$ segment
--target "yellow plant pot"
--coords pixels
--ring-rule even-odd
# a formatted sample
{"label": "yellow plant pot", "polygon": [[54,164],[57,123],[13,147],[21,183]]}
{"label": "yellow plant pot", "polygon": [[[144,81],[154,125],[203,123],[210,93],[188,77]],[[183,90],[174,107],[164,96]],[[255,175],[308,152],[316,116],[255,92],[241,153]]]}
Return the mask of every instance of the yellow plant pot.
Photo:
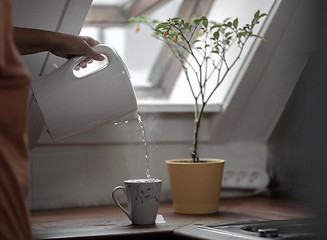
{"label": "yellow plant pot", "polygon": [[200,159],[206,162],[193,163],[191,159],[177,159],[173,160],[167,160],[166,162],[168,169],[173,200],[173,205],[175,213],[192,214],[205,214],[214,213],[218,211],[220,193],[223,171],[225,161],[220,159]]}

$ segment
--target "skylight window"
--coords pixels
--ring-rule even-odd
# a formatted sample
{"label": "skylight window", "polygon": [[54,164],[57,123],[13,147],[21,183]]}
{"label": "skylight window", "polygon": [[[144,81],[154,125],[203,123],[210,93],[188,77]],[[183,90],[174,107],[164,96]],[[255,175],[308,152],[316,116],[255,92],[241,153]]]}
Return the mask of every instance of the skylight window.
{"label": "skylight window", "polygon": [[[268,13],[274,2],[274,0],[265,1],[257,0],[250,0],[246,1],[238,0],[220,0],[214,2],[208,14],[208,19],[218,22],[221,22],[227,18],[235,19],[237,16],[239,20],[239,26],[242,26],[251,21],[253,15],[259,8],[261,13],[262,12]],[[240,59],[235,66],[227,76],[225,80],[212,97],[210,103],[213,104],[222,104],[227,96],[236,80],[238,75],[248,56],[252,48],[253,51],[253,45],[255,38],[249,40],[244,49]],[[183,73],[181,72],[178,77],[169,99],[170,102],[179,103],[179,104],[184,103],[184,104],[193,102],[193,98],[190,92],[184,90],[188,87]],[[229,49],[228,56],[233,59],[238,53],[236,42],[233,47]],[[257,26],[256,31],[260,30],[264,23],[264,20]],[[213,82],[211,88],[215,85]]]}
{"label": "skylight window", "polygon": [[[80,35],[85,35],[92,36],[97,39],[102,43],[106,44],[116,49],[128,68],[131,76],[131,80],[134,87],[149,87],[153,85],[149,80],[151,72],[156,61],[161,56],[159,55],[163,44],[151,36],[151,30],[145,26],[141,27],[141,31],[137,34],[134,27],[130,27],[128,24],[128,19],[126,19],[126,24],[115,24],[105,23],[108,25],[98,25],[85,24],[82,29]],[[174,16],[178,14],[178,11],[183,0],[174,0],[176,1],[171,1],[163,5],[149,14],[149,16],[160,20],[164,20],[168,18],[172,15]],[[95,6],[101,6],[103,0],[96,0],[91,3]]]}
{"label": "skylight window", "polygon": [[[208,17],[208,19],[220,22],[229,17],[234,18],[238,17],[240,26],[248,22],[252,19],[253,15],[258,9],[262,12],[268,13],[273,6],[274,0],[250,0],[246,1],[240,0],[199,1],[194,5],[189,0],[159,1],[152,1],[151,7],[149,2],[143,5],[142,2],[134,0],[124,1],[119,1],[119,5],[110,6],[106,5],[100,0],[94,0],[91,9],[80,35],[89,35],[115,48],[128,67],[138,100],[139,104],[152,105],[176,104],[180,106],[182,105],[193,104],[193,98],[186,80],[180,68],[175,67],[171,60],[172,56],[169,49],[165,48],[164,44],[151,36],[151,31],[146,25],[141,25],[138,33],[136,33],[135,28],[128,26],[128,19],[135,13],[139,13],[136,15],[147,15],[151,18],[159,20],[165,20],[172,17],[180,15],[189,15],[187,18],[199,13]],[[219,105],[223,103],[227,95],[232,92],[233,87],[237,86],[242,67],[246,66],[246,62],[251,52],[256,50],[253,48],[254,38],[248,42],[238,63],[229,74],[223,85],[219,88],[211,99],[210,104]],[[123,13],[120,17],[114,12],[105,16],[105,10],[112,11],[113,8]],[[258,33],[264,24],[264,19],[255,29]],[[228,54],[232,55],[237,53],[231,48]],[[141,4],[138,8],[133,9],[137,4]]]}

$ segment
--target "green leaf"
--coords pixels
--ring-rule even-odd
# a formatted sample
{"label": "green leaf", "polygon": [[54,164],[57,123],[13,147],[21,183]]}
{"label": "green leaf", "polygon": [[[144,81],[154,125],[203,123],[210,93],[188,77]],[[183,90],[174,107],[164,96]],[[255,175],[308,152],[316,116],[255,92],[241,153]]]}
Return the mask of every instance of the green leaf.
{"label": "green leaf", "polygon": [[251,38],[252,37],[260,38],[262,40],[267,41],[265,38],[259,35],[254,34],[250,34]]}
{"label": "green leaf", "polygon": [[223,21],[225,23],[231,18],[229,17],[227,18]]}
{"label": "green leaf", "polygon": [[258,10],[254,15],[254,19],[258,20],[256,19],[258,19],[260,14],[260,10]]}
{"label": "green leaf", "polygon": [[201,18],[203,16],[200,14],[198,14],[193,17],[194,18]]}
{"label": "green leaf", "polygon": [[239,37],[239,38],[243,36],[244,37],[246,37],[247,33],[248,32],[238,32],[237,36]]}
{"label": "green leaf", "polygon": [[230,35],[234,33],[232,32],[227,32],[225,35],[226,38],[230,36]]}
{"label": "green leaf", "polygon": [[219,32],[217,31],[213,33],[213,35],[214,39],[218,40],[219,38]]}
{"label": "green leaf", "polygon": [[203,21],[203,24],[206,29],[208,26],[208,19],[205,18]]}
{"label": "green leaf", "polygon": [[215,24],[211,26],[210,29],[211,30],[215,28],[219,28],[223,26],[220,24]]}
{"label": "green leaf", "polygon": [[195,19],[194,21],[194,25],[195,24],[198,26],[200,24],[201,20],[199,19]]}
{"label": "green leaf", "polygon": [[161,22],[163,23],[159,23],[154,30],[156,31],[162,28],[163,29],[169,25],[167,22]]}
{"label": "green leaf", "polygon": [[233,21],[233,25],[236,30],[238,26],[238,18],[237,18]]}
{"label": "green leaf", "polygon": [[196,39],[198,40],[196,40],[191,44],[194,44],[200,41],[201,40]]}
{"label": "green leaf", "polygon": [[259,19],[268,15],[265,13],[264,13],[260,15],[258,19]]}

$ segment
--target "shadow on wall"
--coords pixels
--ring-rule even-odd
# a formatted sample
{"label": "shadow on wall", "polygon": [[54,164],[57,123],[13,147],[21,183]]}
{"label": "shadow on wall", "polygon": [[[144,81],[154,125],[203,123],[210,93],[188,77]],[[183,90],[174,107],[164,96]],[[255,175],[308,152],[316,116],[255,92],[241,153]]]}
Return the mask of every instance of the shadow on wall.
{"label": "shadow on wall", "polygon": [[325,228],[327,212],[327,189],[325,185],[327,182],[327,163],[326,159],[327,139],[327,97],[326,93],[327,87],[327,63],[326,58],[327,54],[327,50],[310,54],[306,65],[291,96],[280,120],[268,143],[269,151],[269,169],[271,180],[271,189],[274,196],[292,198],[306,202],[311,210],[320,218],[322,225],[323,236],[327,236]]}

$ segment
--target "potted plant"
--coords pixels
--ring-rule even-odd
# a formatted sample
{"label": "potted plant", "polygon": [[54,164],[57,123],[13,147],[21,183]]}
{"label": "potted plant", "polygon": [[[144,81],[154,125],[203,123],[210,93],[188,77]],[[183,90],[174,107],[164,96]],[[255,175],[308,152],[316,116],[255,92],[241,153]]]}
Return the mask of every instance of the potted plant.
{"label": "potted plant", "polygon": [[[149,18],[145,16],[134,17],[129,20],[132,25],[136,24],[138,33],[140,24],[146,24],[152,28],[153,36],[167,44],[173,54],[180,62],[187,81],[194,99],[194,128],[193,141],[190,153],[191,159],[179,159],[166,161],[168,168],[175,212],[195,214],[210,213],[217,212],[218,208],[224,161],[219,159],[208,159],[199,157],[200,129],[206,106],[213,95],[223,82],[230,71],[239,59],[248,40],[253,37],[263,39],[262,37],[254,33],[254,27],[258,24],[260,19],[267,15],[257,10],[251,22],[240,28],[238,18],[233,20],[227,19],[220,23],[213,21],[209,21],[207,17],[198,15],[186,21],[178,17],[170,18],[166,21],[160,22]],[[236,44],[238,53],[231,59],[227,54],[228,50]],[[194,193],[196,188],[200,188],[198,193]],[[210,84],[213,80],[214,84]],[[178,195],[182,192],[182,196]]]}

